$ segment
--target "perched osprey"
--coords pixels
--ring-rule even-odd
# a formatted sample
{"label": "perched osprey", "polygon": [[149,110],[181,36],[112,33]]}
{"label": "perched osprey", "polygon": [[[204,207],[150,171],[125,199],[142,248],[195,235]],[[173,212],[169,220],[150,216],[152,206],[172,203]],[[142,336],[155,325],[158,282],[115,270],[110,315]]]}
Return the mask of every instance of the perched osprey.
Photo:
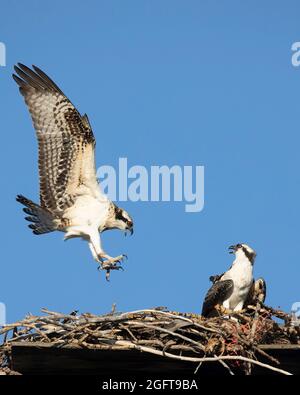
{"label": "perched osprey", "polygon": [[44,72],[37,67],[33,66],[33,70],[19,63],[15,68],[17,75],[13,74],[13,78],[17,83],[29,109],[37,135],[39,152],[40,206],[21,195],[17,195],[17,201],[26,206],[23,210],[29,215],[25,219],[32,222],[29,226],[35,235],[56,231],[66,232],[64,239],[79,237],[87,241],[94,259],[100,264],[99,268],[106,270],[106,276],[108,280],[110,270],[122,268],[118,265],[126,255],[114,257],[107,255],[102,248],[99,233],[111,229],[118,229],[133,232],[133,221],[126,211],[118,207],[103,194],[96,177],[95,156],[95,140],[92,129],[86,114],[82,116],[60,89]]}
{"label": "perched osprey", "polygon": [[[250,305],[255,307],[258,302],[262,304],[263,304],[266,298],[267,288],[265,280],[262,278],[258,278],[257,280],[253,280],[247,297],[244,303],[243,308],[245,308]],[[213,284],[217,282],[222,276],[223,275],[214,275],[209,277],[209,279]]]}
{"label": "perched osprey", "polygon": [[229,247],[231,253],[235,253],[235,259],[229,270],[221,275],[211,276],[210,279],[213,283],[212,287],[208,291],[205,298],[202,309],[202,315],[206,317],[216,315],[216,311],[215,307],[218,305],[222,305],[225,309],[230,310],[237,311],[242,309],[246,300],[253,283],[253,265],[256,255],[255,251],[245,244],[239,244]]}

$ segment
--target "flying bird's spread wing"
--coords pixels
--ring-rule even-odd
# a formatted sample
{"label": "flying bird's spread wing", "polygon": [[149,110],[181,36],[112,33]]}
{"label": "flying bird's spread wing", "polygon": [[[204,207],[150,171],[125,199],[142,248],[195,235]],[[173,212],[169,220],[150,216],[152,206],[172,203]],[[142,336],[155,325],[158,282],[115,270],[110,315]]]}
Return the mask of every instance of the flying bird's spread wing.
{"label": "flying bird's spread wing", "polygon": [[214,309],[216,305],[224,303],[223,302],[223,301],[229,298],[233,292],[234,284],[232,280],[229,279],[227,280],[216,281],[208,291],[204,300],[202,310],[202,315],[204,316],[208,316]]}
{"label": "flying bird's spread wing", "polygon": [[75,195],[86,193],[103,198],[96,177],[95,161],[94,154],[95,140],[87,115],[81,116],[69,100],[55,83],[42,71],[37,67],[33,66],[33,70],[19,63],[15,68],[17,75],[12,76],[17,83],[29,109],[37,135],[39,148],[40,202],[42,207],[59,216],[74,203]]}
{"label": "flying bird's spread wing", "polygon": [[102,193],[96,177],[95,156],[95,139],[87,115],[81,115],[56,84],[41,70],[35,66],[31,69],[19,63],[15,68],[14,80],[16,81],[29,109],[37,135],[39,151],[40,206],[22,195],[17,196],[16,200],[24,206],[23,211],[28,215],[24,218],[30,222],[29,228],[37,235],[55,231],[65,232],[64,241],[77,236],[87,241],[93,257],[100,264],[99,268],[105,270],[107,280],[111,270],[118,270],[122,268],[118,264],[125,258],[124,254],[112,257],[104,251],[101,242],[100,233],[109,229],[118,229],[133,232],[133,220],[126,211],[118,207]]}

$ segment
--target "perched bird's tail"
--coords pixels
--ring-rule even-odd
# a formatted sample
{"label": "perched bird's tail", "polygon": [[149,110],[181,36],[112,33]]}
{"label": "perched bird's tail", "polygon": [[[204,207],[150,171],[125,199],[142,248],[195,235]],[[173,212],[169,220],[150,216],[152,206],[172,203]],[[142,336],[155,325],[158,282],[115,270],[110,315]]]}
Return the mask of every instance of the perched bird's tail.
{"label": "perched bird's tail", "polygon": [[26,220],[32,222],[29,226],[30,229],[32,229],[33,233],[37,235],[54,231],[59,228],[59,220],[53,216],[53,214],[45,208],[43,208],[25,197],[21,195],[17,195],[16,200],[25,206],[23,209],[24,212],[30,216],[25,217]]}

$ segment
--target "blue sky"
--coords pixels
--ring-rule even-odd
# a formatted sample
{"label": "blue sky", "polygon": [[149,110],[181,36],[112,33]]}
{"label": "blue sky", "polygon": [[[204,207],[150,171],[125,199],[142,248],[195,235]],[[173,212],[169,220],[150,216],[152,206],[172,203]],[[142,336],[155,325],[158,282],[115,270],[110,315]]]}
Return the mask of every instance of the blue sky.
{"label": "blue sky", "polygon": [[[170,310],[199,312],[204,294],[209,286],[208,275],[223,272],[233,260],[226,248],[233,243],[246,242],[258,252],[254,275],[264,277],[268,285],[268,304],[288,310],[294,301],[300,301],[299,283],[300,269],[299,247],[300,158],[299,153],[300,69],[291,65],[291,44],[300,40],[299,1],[263,1],[114,1],[14,1],[1,4],[0,39],[7,47],[7,66],[0,67],[1,117],[1,266],[0,301],[7,305],[7,321],[17,320],[29,312],[37,314],[41,307],[67,312],[78,308],[81,312],[106,313],[115,302],[120,311],[166,305]],[[61,232],[35,237],[27,228],[20,205],[15,202],[15,195],[21,193],[34,200],[38,199],[37,147],[33,128],[25,105],[11,76],[13,65],[17,62],[37,65],[51,76],[82,113],[88,113],[97,141],[97,166],[108,164],[116,166],[120,157],[127,157],[129,166],[174,165],[203,165],[205,169],[205,207],[201,213],[185,213],[183,203],[122,202],[122,206],[134,216],[135,234],[127,238],[119,231],[106,232],[103,236],[104,248],[112,255],[126,253],[129,259],[124,264],[125,272],[112,273],[110,284],[105,282],[104,274],[98,272],[85,242],[78,240],[63,241]]]}

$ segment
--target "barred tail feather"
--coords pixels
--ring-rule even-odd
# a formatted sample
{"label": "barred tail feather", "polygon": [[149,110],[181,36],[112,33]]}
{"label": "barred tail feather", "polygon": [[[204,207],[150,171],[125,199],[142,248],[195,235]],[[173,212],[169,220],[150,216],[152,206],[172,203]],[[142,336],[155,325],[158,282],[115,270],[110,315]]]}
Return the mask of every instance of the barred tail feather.
{"label": "barred tail feather", "polygon": [[15,199],[26,207],[22,210],[29,215],[24,218],[28,221],[33,223],[27,226],[32,229],[33,233],[37,235],[51,232],[57,230],[60,222],[58,218],[54,217],[52,213],[46,209],[33,202],[22,195],[18,195]]}

